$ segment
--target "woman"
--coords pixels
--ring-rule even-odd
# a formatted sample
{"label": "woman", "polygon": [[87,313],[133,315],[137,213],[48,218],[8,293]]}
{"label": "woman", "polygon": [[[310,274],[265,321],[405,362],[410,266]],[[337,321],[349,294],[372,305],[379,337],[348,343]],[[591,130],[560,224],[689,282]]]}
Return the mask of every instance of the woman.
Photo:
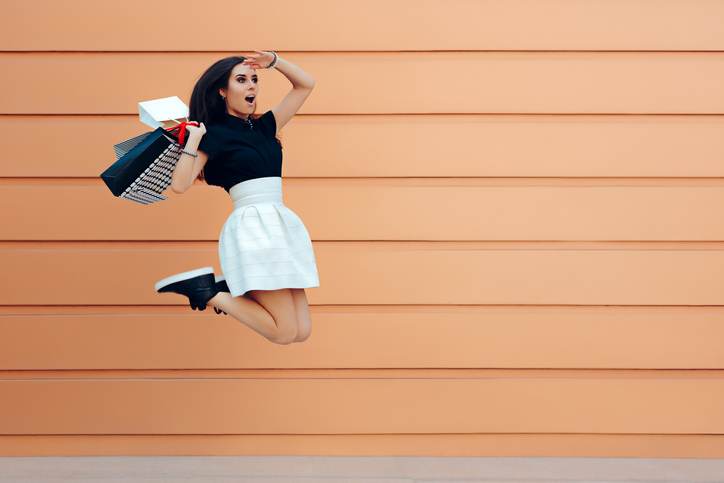
{"label": "woman", "polygon": [[[223,276],[215,276],[210,266],[175,274],[158,281],[155,286],[157,292],[173,292],[188,296],[192,309],[204,310],[209,303],[219,313],[226,312],[273,342],[283,344],[304,341],[311,334],[311,318],[304,288],[319,286],[316,262],[309,234],[301,219],[282,202],[282,152],[277,133],[295,114],[310,94],[315,84],[314,79],[299,67],[281,58],[274,51],[255,51],[253,55],[225,57],[208,68],[196,82],[191,96],[189,118],[199,122],[199,126],[188,126],[189,136],[174,172],[171,187],[174,192],[184,193],[197,177],[212,185],[223,187],[230,194],[234,208],[221,229],[218,250]],[[255,115],[259,90],[256,68],[276,68],[289,79],[293,87],[277,105],[259,116]]]}

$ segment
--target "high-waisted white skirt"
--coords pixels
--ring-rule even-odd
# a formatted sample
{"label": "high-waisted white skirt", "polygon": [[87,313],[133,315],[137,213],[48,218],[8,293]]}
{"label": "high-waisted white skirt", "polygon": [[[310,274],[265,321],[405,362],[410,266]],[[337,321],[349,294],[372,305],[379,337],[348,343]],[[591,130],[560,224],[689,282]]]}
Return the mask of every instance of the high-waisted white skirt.
{"label": "high-waisted white skirt", "polygon": [[234,209],[225,222],[220,232],[218,250],[221,268],[232,296],[239,296],[250,290],[271,290],[283,288],[307,288],[320,286],[315,256],[309,234],[301,218],[283,203],[282,177],[262,177],[241,182],[231,187],[229,193],[232,199]]}

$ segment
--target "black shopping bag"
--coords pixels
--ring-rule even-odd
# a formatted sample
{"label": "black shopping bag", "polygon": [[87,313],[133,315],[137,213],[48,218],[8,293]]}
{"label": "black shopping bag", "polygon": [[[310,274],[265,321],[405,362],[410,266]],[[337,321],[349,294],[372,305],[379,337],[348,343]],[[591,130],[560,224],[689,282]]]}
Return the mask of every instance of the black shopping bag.
{"label": "black shopping bag", "polygon": [[186,124],[198,125],[197,122],[183,122],[176,126],[166,129],[159,127],[154,130],[126,140],[113,146],[117,160],[103,172],[100,176],[115,196],[133,201],[144,205],[167,199],[162,193],[171,183],[173,172],[179,159],[186,140]]}

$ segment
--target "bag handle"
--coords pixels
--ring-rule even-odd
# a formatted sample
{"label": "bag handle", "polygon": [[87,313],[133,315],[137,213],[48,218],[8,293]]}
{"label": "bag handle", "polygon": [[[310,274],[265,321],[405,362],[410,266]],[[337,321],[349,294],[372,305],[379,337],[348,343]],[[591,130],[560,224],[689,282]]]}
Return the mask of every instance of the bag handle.
{"label": "bag handle", "polygon": [[[186,121],[180,122],[174,119],[171,119],[178,124],[177,126],[173,126],[165,129],[172,135],[177,138],[180,145],[183,146],[185,145],[185,140],[187,131],[186,126],[188,125],[199,126],[199,123],[196,121],[188,121],[188,118],[185,117]],[[177,130],[179,132],[173,132]]]}

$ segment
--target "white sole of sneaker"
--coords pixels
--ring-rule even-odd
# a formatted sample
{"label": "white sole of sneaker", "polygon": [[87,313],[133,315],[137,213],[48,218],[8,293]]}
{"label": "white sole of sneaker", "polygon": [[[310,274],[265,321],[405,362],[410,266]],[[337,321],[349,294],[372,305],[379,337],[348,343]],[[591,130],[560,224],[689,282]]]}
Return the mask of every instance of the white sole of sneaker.
{"label": "white sole of sneaker", "polygon": [[154,287],[156,291],[170,284],[180,281],[188,279],[201,275],[213,273],[213,267],[204,267],[201,268],[179,273],[165,278],[160,280],[155,283]]}

